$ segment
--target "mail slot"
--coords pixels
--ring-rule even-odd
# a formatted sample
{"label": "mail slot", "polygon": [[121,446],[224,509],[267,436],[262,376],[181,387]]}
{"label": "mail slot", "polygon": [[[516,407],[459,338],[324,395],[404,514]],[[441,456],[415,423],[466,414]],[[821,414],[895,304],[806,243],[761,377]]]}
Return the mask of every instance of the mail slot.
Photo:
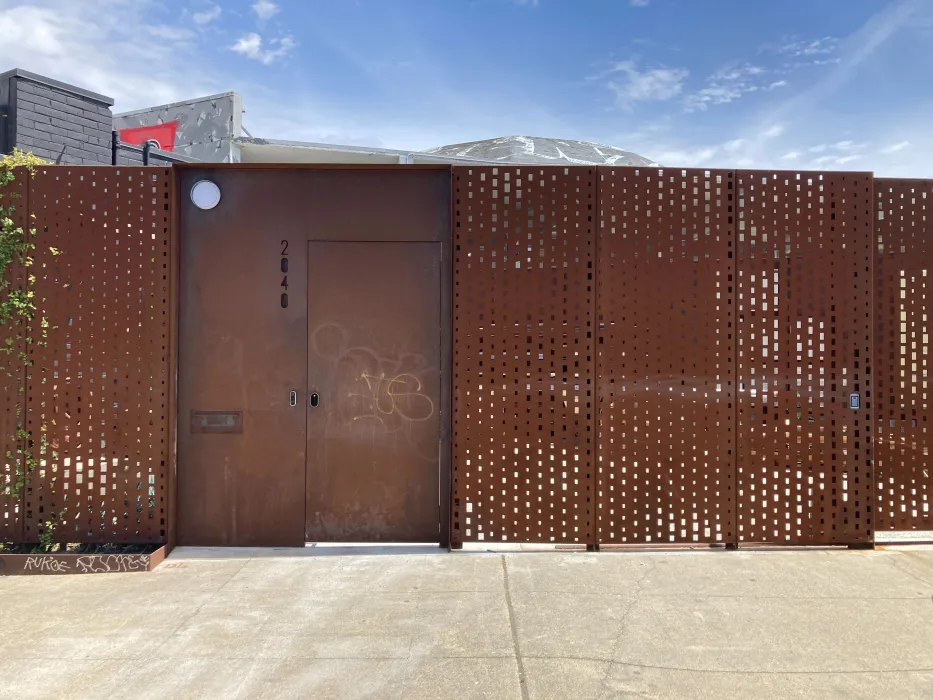
{"label": "mail slot", "polygon": [[241,411],[191,411],[191,433],[200,434],[208,433],[223,434],[241,434],[243,430],[243,420]]}

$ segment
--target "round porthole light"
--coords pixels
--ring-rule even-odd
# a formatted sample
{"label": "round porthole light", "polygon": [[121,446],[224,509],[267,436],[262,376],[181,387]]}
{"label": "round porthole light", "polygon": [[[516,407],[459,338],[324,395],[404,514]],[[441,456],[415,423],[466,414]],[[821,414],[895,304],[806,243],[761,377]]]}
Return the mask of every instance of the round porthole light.
{"label": "round porthole light", "polygon": [[197,208],[204,210],[209,210],[214,208],[220,203],[221,195],[219,188],[214,182],[207,180],[202,180],[195,183],[192,187],[190,195],[192,201]]}

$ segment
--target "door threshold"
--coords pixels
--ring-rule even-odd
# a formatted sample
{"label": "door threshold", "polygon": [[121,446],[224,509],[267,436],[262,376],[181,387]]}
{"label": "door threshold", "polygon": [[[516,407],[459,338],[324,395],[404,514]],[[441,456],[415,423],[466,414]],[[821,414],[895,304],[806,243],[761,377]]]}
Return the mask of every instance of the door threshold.
{"label": "door threshold", "polygon": [[308,542],[304,545],[306,553],[324,556],[344,554],[349,555],[362,555],[366,554],[375,555],[424,554],[446,553],[448,549],[439,547],[438,543],[374,542]]}
{"label": "door threshold", "polygon": [[180,546],[175,548],[169,556],[173,560],[225,559],[284,558],[334,556],[366,556],[446,554],[448,549],[439,547],[436,543],[426,544],[412,543],[308,543],[303,546],[289,547],[238,547]]}

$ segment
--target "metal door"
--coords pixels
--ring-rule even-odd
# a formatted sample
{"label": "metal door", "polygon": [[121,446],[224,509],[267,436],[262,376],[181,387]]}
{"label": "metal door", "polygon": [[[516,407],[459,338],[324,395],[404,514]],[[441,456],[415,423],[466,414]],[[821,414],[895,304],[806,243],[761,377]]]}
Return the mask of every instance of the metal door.
{"label": "metal door", "polygon": [[307,541],[437,541],[440,531],[439,477],[441,425],[441,244],[425,242],[310,242],[308,262],[308,416],[306,534]]}

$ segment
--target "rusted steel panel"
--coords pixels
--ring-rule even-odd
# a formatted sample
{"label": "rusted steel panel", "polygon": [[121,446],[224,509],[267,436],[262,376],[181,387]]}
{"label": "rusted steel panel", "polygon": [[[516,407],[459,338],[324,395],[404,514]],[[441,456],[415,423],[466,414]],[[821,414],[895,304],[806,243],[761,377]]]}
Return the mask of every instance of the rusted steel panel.
{"label": "rusted steel panel", "polygon": [[930,318],[933,307],[931,284],[933,269],[933,181],[876,179],[875,253],[875,385],[877,429],[874,447],[875,465],[876,529],[881,530],[933,530],[931,507],[933,484],[929,432]]}
{"label": "rusted steel panel", "polygon": [[[289,180],[279,183],[259,172],[188,170],[180,177],[181,251],[179,338],[178,538],[181,545],[298,546],[304,544],[305,429],[306,411],[306,230],[309,223],[299,203],[303,196]],[[191,417],[206,412],[240,414],[241,430],[217,435],[200,429]],[[204,178],[218,184],[222,198],[215,210],[196,209],[189,195],[193,185]],[[290,406],[290,392],[301,398]],[[279,199],[287,189],[288,200]]]}
{"label": "rusted steel panel", "polygon": [[598,526],[599,544],[696,543],[730,543],[735,541],[734,380],[734,175],[727,171],[600,167],[597,285]]}
{"label": "rusted steel panel", "polygon": [[454,167],[454,447],[452,543],[468,541],[552,542],[590,544],[594,542],[593,469],[593,340],[596,190],[596,171],[592,167]]}
{"label": "rusted steel panel", "polygon": [[309,361],[307,514],[306,535],[307,541],[437,541],[439,536],[438,462],[440,443],[441,397],[440,315],[441,243],[375,243],[313,242],[309,244],[308,275]]}
{"label": "rusted steel panel", "polygon": [[[849,173],[738,172],[737,286],[738,362],[738,525],[740,542],[763,542],[787,544],[857,544],[873,540],[871,435],[872,279],[872,175]],[[849,408],[850,395],[858,395],[859,409]]]}
{"label": "rusted steel panel", "polygon": [[171,453],[168,436],[171,411],[168,394],[171,371],[168,346],[171,274],[170,253],[171,206],[169,168],[52,167],[40,168],[30,184],[30,206],[41,243],[36,252],[37,297],[50,322],[48,346],[33,344],[30,349],[27,426],[37,448],[39,464],[27,477],[25,541],[37,541],[48,523],[54,523],[54,540],[72,542],[164,543],[167,526],[167,471]]}
{"label": "rusted steel panel", "polygon": [[[254,545],[302,545],[307,536],[324,539],[406,539],[415,536],[398,512],[378,523],[371,512],[359,510],[355,525],[346,519],[329,521],[335,529],[314,527],[306,533],[306,504],[306,497],[330,498],[330,516],[348,517],[355,503],[346,499],[364,493],[371,506],[386,475],[360,483],[359,476],[374,465],[370,455],[343,453],[369,462],[338,464],[326,457],[324,474],[315,473],[322,450],[342,450],[340,434],[313,441],[307,462],[310,388],[308,382],[309,340],[308,289],[315,289],[314,303],[332,305],[319,310],[343,315],[335,320],[354,340],[380,352],[382,359],[397,360],[395,354],[423,351],[391,347],[399,338],[397,329],[383,339],[385,318],[371,315],[366,303],[379,305],[377,279],[406,288],[417,286],[392,266],[350,273],[316,265],[314,273],[329,281],[330,289],[308,278],[308,242],[372,242],[367,256],[376,255],[385,242],[436,242],[446,251],[450,237],[449,172],[445,169],[228,168],[215,166],[180,169],[182,274],[179,349],[179,539],[182,544]],[[446,432],[449,337],[445,335],[448,299],[444,284],[432,290],[421,288],[426,300],[439,304],[441,317],[433,322],[441,344],[439,396],[436,407],[442,430],[433,447],[433,463],[418,462],[425,501],[417,500],[417,508],[431,507],[433,514],[430,542],[437,538],[438,467],[443,480],[448,461]],[[191,411],[243,412],[243,434],[203,434],[190,431]],[[223,194],[219,207],[206,212],[194,208],[187,193],[198,179],[214,180]],[[357,299],[345,299],[333,289],[363,289],[371,274],[374,284]],[[306,491],[317,478],[326,479],[331,495]],[[332,405],[325,391],[318,391],[322,408]],[[441,280],[449,281],[447,267],[440,267]],[[338,265],[351,266],[356,262],[340,258]],[[326,322],[315,318],[311,330]]]}
{"label": "rusted steel panel", "polygon": [[[18,429],[23,427],[26,401],[24,364],[21,356],[27,347],[25,339],[30,330],[21,322],[12,319],[8,324],[0,326],[0,342],[5,351],[0,355],[0,445],[0,535],[0,541],[21,542],[23,531],[23,481],[25,472],[24,441],[17,437]],[[0,191],[0,207],[4,213],[9,212],[15,226],[21,226],[27,234],[30,227],[28,212],[28,172],[21,168],[14,173],[15,180]],[[10,291],[24,288],[26,281],[26,267],[17,258],[7,266],[5,278],[11,284],[0,295],[0,302],[6,302]],[[12,343],[6,346],[8,338]]]}

